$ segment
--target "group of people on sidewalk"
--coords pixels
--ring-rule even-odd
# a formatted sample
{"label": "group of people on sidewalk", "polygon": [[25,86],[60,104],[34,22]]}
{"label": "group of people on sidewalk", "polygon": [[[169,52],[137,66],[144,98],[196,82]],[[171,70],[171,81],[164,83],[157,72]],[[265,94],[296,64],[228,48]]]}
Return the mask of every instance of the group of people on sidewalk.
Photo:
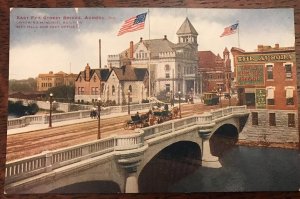
{"label": "group of people on sidewalk", "polygon": [[97,108],[92,108],[91,112],[90,113],[90,117],[93,119],[98,119],[99,117],[99,112],[95,109]]}

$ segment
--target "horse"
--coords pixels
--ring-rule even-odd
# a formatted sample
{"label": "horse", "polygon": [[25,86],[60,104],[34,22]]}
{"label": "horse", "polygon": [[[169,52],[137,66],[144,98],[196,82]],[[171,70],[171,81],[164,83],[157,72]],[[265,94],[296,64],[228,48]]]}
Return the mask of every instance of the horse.
{"label": "horse", "polygon": [[172,115],[172,119],[173,117],[174,119],[178,117],[179,113],[179,108],[177,107],[173,107],[172,112],[171,110]]}

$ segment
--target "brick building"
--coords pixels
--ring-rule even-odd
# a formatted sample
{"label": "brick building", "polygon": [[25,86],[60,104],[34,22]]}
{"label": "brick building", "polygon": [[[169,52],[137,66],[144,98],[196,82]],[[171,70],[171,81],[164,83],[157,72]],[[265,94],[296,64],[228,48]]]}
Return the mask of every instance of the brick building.
{"label": "brick building", "polygon": [[275,47],[259,45],[257,50],[253,52],[246,52],[241,49],[233,47],[231,51],[234,58],[234,69],[235,81],[238,92],[239,105],[247,105],[251,110],[251,115],[248,120],[247,127],[243,133],[247,139],[254,140],[258,140],[274,142],[297,142],[299,138],[297,120],[297,83],[296,72],[295,47],[280,47],[276,43]]}
{"label": "brick building", "polygon": [[100,97],[103,102],[109,101],[115,101],[118,105],[122,104],[126,104],[128,101],[128,93],[130,90],[129,100],[133,103],[138,103],[142,102],[142,100],[147,98],[146,93],[146,88],[148,85],[148,73],[147,69],[141,68],[134,68],[129,65],[124,65],[121,67],[113,67],[101,69],[91,69],[88,63],[84,71],[80,72],[75,82],[75,102],[95,102]]}
{"label": "brick building", "polygon": [[198,54],[198,70],[200,74],[201,78],[201,86],[202,92],[220,91],[218,90],[221,89],[221,91],[226,93],[230,93],[231,87],[231,78],[232,74],[231,67],[231,59],[229,58],[229,54],[230,54],[227,48],[225,48],[223,52],[223,58],[221,58],[219,54],[217,55],[210,51],[199,51]]}
{"label": "brick building", "polygon": [[73,73],[68,74],[61,71],[57,73],[53,73],[53,71],[48,72],[50,73],[44,74],[39,74],[37,78],[37,91],[46,91],[50,88],[58,86],[66,85],[67,86],[73,86],[75,82],[75,80],[77,76],[76,74],[71,74]]}

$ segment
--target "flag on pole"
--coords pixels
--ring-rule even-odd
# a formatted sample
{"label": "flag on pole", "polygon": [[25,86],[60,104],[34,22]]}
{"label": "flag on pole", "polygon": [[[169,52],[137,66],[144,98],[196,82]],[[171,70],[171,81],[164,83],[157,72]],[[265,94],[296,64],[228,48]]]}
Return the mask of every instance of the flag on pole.
{"label": "flag on pole", "polygon": [[228,27],[226,27],[224,28],[224,32],[219,36],[221,37],[226,36],[236,33],[237,29],[238,29],[238,25],[240,24],[237,23],[232,25]]}
{"label": "flag on pole", "polygon": [[147,13],[143,13],[136,16],[130,18],[126,20],[120,29],[117,35],[118,36],[119,36],[128,32],[131,32],[143,29],[144,27],[146,17]]}

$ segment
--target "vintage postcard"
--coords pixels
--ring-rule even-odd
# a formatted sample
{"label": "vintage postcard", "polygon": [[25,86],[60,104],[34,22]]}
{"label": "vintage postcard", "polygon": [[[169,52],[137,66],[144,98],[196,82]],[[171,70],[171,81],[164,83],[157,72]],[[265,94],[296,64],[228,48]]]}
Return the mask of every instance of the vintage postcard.
{"label": "vintage postcard", "polygon": [[295,44],[294,9],[211,9],[189,8],[10,8],[10,16],[8,129],[4,194],[53,193],[99,193],[242,192],[265,191],[298,191],[300,187],[300,172],[298,108]]}

